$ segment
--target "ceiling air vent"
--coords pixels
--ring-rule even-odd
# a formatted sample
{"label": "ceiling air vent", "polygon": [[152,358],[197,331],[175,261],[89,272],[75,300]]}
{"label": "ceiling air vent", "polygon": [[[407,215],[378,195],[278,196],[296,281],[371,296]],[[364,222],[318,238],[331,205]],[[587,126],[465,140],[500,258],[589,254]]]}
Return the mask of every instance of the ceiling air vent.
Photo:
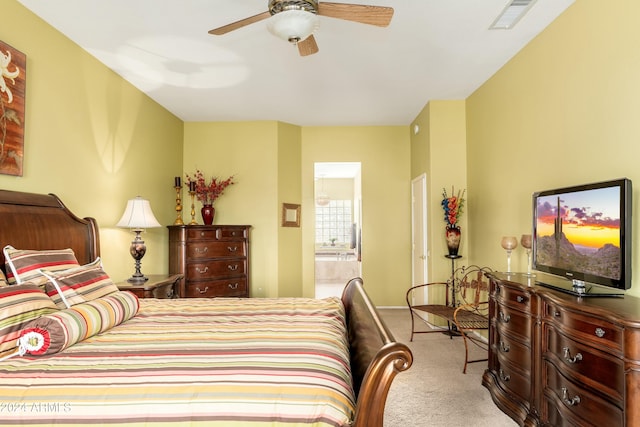
{"label": "ceiling air vent", "polygon": [[511,29],[528,11],[535,2],[537,0],[511,0],[501,13],[488,29]]}

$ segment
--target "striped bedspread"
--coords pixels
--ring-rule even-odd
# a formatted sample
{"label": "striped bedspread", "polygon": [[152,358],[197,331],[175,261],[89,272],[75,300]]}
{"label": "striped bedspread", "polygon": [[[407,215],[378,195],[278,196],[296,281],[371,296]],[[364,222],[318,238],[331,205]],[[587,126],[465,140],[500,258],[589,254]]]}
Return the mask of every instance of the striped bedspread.
{"label": "striped bedspread", "polygon": [[102,425],[156,426],[171,425],[212,426],[346,426],[353,417],[354,403],[344,320],[344,308],[337,297],[320,300],[296,298],[256,299],[224,299],[140,300],[140,312],[132,319],[108,331],[76,344],[55,355],[17,357],[0,362],[0,425]]}

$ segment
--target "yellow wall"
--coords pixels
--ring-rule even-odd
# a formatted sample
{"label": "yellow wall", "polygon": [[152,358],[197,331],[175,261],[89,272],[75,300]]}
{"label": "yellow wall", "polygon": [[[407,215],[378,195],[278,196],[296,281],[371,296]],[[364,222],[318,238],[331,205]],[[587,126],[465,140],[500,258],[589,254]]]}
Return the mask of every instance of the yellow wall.
{"label": "yellow wall", "polygon": [[361,162],[363,218],[362,231],[362,274],[366,288],[377,305],[404,305],[404,293],[411,283],[410,194],[410,141],[407,126],[382,126],[378,127],[303,127],[302,136],[303,257],[304,295],[313,296],[314,268],[314,181],[314,162]]}
{"label": "yellow wall", "polygon": [[[301,189],[301,131],[300,127],[287,124],[279,123],[278,152],[279,156],[278,161],[278,204],[279,224],[282,224],[282,203],[301,204],[302,200]],[[278,243],[278,297],[294,297],[302,295],[303,280],[302,273],[302,227],[280,227]]]}
{"label": "yellow wall", "polygon": [[[278,122],[249,122],[185,123],[183,168],[186,173],[192,173],[199,168],[208,179],[212,176],[224,178],[234,174],[236,183],[227,189],[222,197],[216,201],[214,224],[244,224],[252,226],[250,237],[250,253],[251,295],[257,297],[278,296],[278,255],[280,214],[278,172],[279,149],[278,142]],[[197,215],[196,220],[202,224],[199,212],[201,204],[196,201]]]}
{"label": "yellow wall", "polygon": [[[57,194],[77,216],[95,216],[100,228],[102,258],[106,269],[115,280],[124,280],[134,272],[133,262],[128,249],[133,236],[131,232],[113,227],[124,211],[127,199],[140,195],[150,200],[154,212],[161,225],[171,224],[175,218],[175,193],[172,188],[174,176],[181,174],[182,142],[182,122],[107,68],[75,44],[13,0],[2,2],[3,23],[0,27],[0,39],[27,55],[26,109],[23,177],[0,175],[0,189]],[[142,264],[142,273],[161,273],[167,271],[167,232],[164,228],[148,229],[144,236],[148,249]]]}
{"label": "yellow wall", "polygon": [[[468,163],[468,192],[470,196],[470,257],[478,262],[504,270],[506,266],[506,256],[500,245],[500,236],[531,233],[531,195],[533,191],[618,178],[625,176],[636,182],[634,215],[638,215],[637,205],[640,171],[638,167],[640,126],[640,51],[638,43],[640,39],[640,3],[635,0],[620,0],[604,2],[597,0],[581,0],[576,2],[502,69],[471,96],[467,102]],[[633,221],[636,229],[633,233],[634,275],[632,289],[628,292],[640,296],[640,271],[637,221]],[[525,252],[519,247],[514,253],[513,268],[522,272],[526,267]]]}
{"label": "yellow wall", "polygon": [[[443,257],[448,253],[444,232],[445,231],[444,212],[441,204],[444,188],[449,196],[461,190],[465,190],[467,185],[466,172],[467,159],[466,152],[465,109],[465,101],[432,101],[420,113],[411,125],[411,180],[425,173],[427,177],[427,220],[428,248],[428,281],[437,281],[446,280],[451,274],[451,261]],[[465,201],[459,223],[461,230],[461,242],[459,254],[464,257],[454,262],[456,267],[469,264],[467,257],[469,229],[467,225],[469,216],[469,194],[464,193]],[[415,125],[419,125],[419,130],[416,134]]]}

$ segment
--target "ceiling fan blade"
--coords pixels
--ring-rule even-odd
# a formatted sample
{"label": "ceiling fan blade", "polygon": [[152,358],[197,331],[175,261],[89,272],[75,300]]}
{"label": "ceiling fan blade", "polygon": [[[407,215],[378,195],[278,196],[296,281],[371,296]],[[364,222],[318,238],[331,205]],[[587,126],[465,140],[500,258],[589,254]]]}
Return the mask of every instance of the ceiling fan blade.
{"label": "ceiling fan blade", "polygon": [[267,11],[262,13],[249,17],[221,27],[210,30],[208,33],[214,35],[222,35],[232,31],[262,20],[269,18],[272,15]]}
{"label": "ceiling fan blade", "polygon": [[302,41],[297,43],[298,48],[300,56],[306,56],[314,54],[319,51],[315,38],[314,38],[313,34]]}
{"label": "ceiling fan blade", "polygon": [[383,27],[388,26],[392,18],[394,11],[392,7],[387,7],[341,3],[318,2],[318,14],[324,16],[346,20],[372,25]]}

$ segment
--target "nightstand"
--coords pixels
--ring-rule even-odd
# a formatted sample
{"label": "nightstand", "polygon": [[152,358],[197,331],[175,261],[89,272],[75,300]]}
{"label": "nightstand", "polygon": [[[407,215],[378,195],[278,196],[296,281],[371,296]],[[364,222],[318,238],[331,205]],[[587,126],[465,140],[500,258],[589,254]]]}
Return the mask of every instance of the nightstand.
{"label": "nightstand", "polygon": [[175,288],[177,282],[183,278],[183,274],[163,275],[152,275],[145,275],[149,278],[146,282],[138,284],[134,284],[124,281],[116,283],[117,288],[122,291],[126,290],[131,292],[140,298],[150,298],[163,299],[176,298],[177,294]]}

